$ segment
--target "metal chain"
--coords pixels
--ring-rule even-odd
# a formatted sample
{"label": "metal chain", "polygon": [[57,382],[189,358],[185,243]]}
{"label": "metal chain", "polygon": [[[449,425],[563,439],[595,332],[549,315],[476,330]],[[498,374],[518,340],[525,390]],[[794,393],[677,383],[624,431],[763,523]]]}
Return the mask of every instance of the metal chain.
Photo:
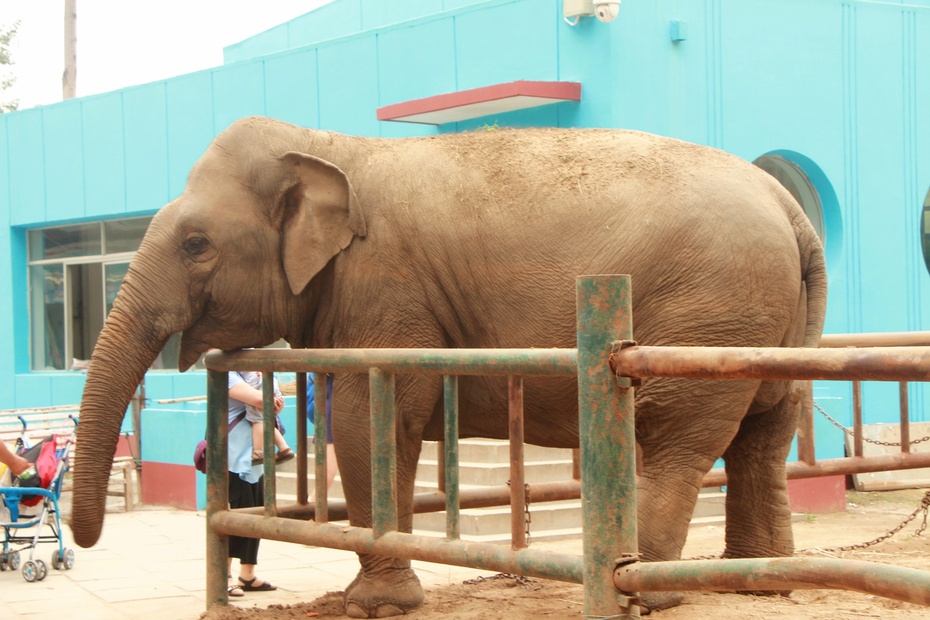
{"label": "metal chain", "polygon": [[[844,426],[831,416],[813,400],[814,406],[825,418],[842,431],[849,435],[853,434],[852,430]],[[863,441],[876,445],[892,447],[900,447],[900,442],[887,442],[871,439],[863,436]],[[915,445],[926,441],[930,441],[930,435],[928,435],[916,440],[909,441],[909,445]]]}
{"label": "metal chain", "polygon": [[529,577],[508,573],[499,573],[487,577],[481,576],[461,582],[466,585],[476,585],[483,582],[488,581],[503,580],[501,579],[511,580],[525,588],[539,589],[541,585],[539,581]]}
{"label": "metal chain", "polygon": [[798,553],[813,554],[824,552],[839,552],[863,549],[873,546],[891,537],[901,531],[905,526],[916,518],[919,513],[923,512],[923,519],[921,524],[915,532],[915,535],[920,536],[927,528],[928,511],[930,511],[930,490],[927,490],[923,498],[919,507],[907,517],[897,526],[883,535],[873,540],[863,543],[839,547],[829,548],[825,549],[815,548],[799,550]]}
{"label": "metal chain", "polygon": [[[796,554],[812,555],[856,550],[868,548],[890,538],[899,532],[922,512],[923,516],[922,522],[915,531],[915,536],[920,536],[928,529],[928,514],[930,514],[930,490],[927,490],[917,509],[907,517],[897,526],[883,535],[873,540],[863,543],[839,547],[827,548],[812,548],[797,550]],[[687,558],[682,558],[689,560],[710,560],[719,559],[721,555],[706,555]]]}

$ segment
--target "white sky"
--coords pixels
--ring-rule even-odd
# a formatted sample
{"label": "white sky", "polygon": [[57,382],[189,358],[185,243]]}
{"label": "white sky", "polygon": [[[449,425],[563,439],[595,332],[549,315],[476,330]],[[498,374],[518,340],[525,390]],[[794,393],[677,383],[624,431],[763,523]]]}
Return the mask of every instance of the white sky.
{"label": "white sky", "polygon": [[[242,40],[327,3],[332,0],[77,0],[77,96],[86,96],[222,65],[222,47]],[[20,109],[60,101],[62,89],[64,0],[0,0],[0,26],[7,27],[17,20],[21,22],[13,49],[16,84],[2,95],[2,101],[20,98]]]}

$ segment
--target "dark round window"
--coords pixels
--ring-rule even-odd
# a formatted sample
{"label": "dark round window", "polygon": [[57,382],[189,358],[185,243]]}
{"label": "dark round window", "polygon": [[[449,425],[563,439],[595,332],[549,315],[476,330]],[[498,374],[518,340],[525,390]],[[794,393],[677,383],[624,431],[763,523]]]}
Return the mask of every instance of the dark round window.
{"label": "dark round window", "polygon": [[821,240],[825,242],[825,235],[823,209],[819,193],[804,170],[797,164],[779,155],[773,154],[767,154],[756,159],[753,163],[770,174],[784,186],[800,205],[808,217]]}
{"label": "dark round window", "polygon": [[921,220],[921,245],[926,266],[930,272],[930,191],[929,189],[924,201]]}

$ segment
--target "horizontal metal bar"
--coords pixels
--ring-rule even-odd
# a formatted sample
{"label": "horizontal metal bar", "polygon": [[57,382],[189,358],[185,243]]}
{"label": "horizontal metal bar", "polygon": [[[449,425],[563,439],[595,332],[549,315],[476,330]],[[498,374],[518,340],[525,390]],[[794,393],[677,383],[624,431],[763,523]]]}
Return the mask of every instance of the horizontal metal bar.
{"label": "horizontal metal bar", "polygon": [[262,349],[207,353],[205,363],[209,369],[231,371],[238,370],[249,371],[366,373],[373,367],[388,373],[475,375],[573,376],[577,374],[576,349],[543,349],[273,349]]}
{"label": "horizontal metal bar", "polygon": [[[833,475],[843,475],[912,469],[930,467],[930,453],[900,453],[889,455],[879,455],[863,457],[847,457],[832,459],[818,460],[813,465],[802,462],[786,463],[787,479],[802,479]],[[727,484],[725,470],[721,468],[711,470],[704,478],[702,486],[707,487],[723,486]]]}
{"label": "horizontal metal bar", "polygon": [[218,534],[277,540],[315,546],[322,546],[361,553],[448,564],[582,584],[583,574],[583,558],[579,556],[528,549],[516,551],[502,545],[457,540],[394,532],[385,533],[375,539],[371,529],[300,521],[278,517],[264,517],[236,512],[224,511],[214,514],[209,520],[209,527]]}
{"label": "horizontal metal bar", "polygon": [[667,347],[631,346],[612,352],[610,363],[613,370],[623,377],[675,377],[701,379],[869,380],[874,381],[930,381],[930,347],[888,347],[833,349],[795,348],[688,347]]}
{"label": "horizontal metal bar", "polygon": [[930,605],[930,571],[926,571],[870,562],[845,559],[817,558],[760,558],[663,562],[639,562],[619,567],[614,573],[614,581],[617,588],[624,592],[664,591],[670,588],[671,583],[676,590],[729,591],[744,591],[810,589],[843,589],[881,596],[922,605]]}
{"label": "horizontal metal bar", "polygon": [[[474,489],[459,490],[459,501],[461,509],[492,507],[510,505],[510,487],[504,485]],[[579,479],[531,484],[528,492],[534,503],[543,502],[581,499],[581,487]],[[418,493],[414,497],[414,514],[443,511],[446,505],[446,496],[443,492]],[[295,519],[308,520],[314,519],[314,504],[286,504],[278,503],[278,516]],[[348,519],[345,500],[331,500],[328,505],[330,520],[339,521]],[[263,514],[260,508],[236,509],[236,513],[251,514]]]}
{"label": "horizontal metal bar", "polygon": [[906,346],[930,346],[930,331],[921,331],[919,332],[895,332],[873,333],[829,334],[824,334],[821,338],[819,347],[824,348],[853,347],[883,347]]}

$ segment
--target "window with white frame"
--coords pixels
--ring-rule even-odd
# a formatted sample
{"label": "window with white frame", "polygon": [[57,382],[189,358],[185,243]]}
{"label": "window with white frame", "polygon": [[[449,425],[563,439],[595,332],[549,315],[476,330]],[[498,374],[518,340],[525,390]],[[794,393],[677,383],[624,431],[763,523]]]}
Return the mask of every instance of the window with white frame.
{"label": "window with white frame", "polygon": [[[32,370],[69,370],[82,368],[90,358],[93,348],[131,261],[152,218],[144,217],[62,226],[28,231],[28,253],[31,360]],[[179,337],[175,335],[154,363],[153,368],[176,368]]]}

